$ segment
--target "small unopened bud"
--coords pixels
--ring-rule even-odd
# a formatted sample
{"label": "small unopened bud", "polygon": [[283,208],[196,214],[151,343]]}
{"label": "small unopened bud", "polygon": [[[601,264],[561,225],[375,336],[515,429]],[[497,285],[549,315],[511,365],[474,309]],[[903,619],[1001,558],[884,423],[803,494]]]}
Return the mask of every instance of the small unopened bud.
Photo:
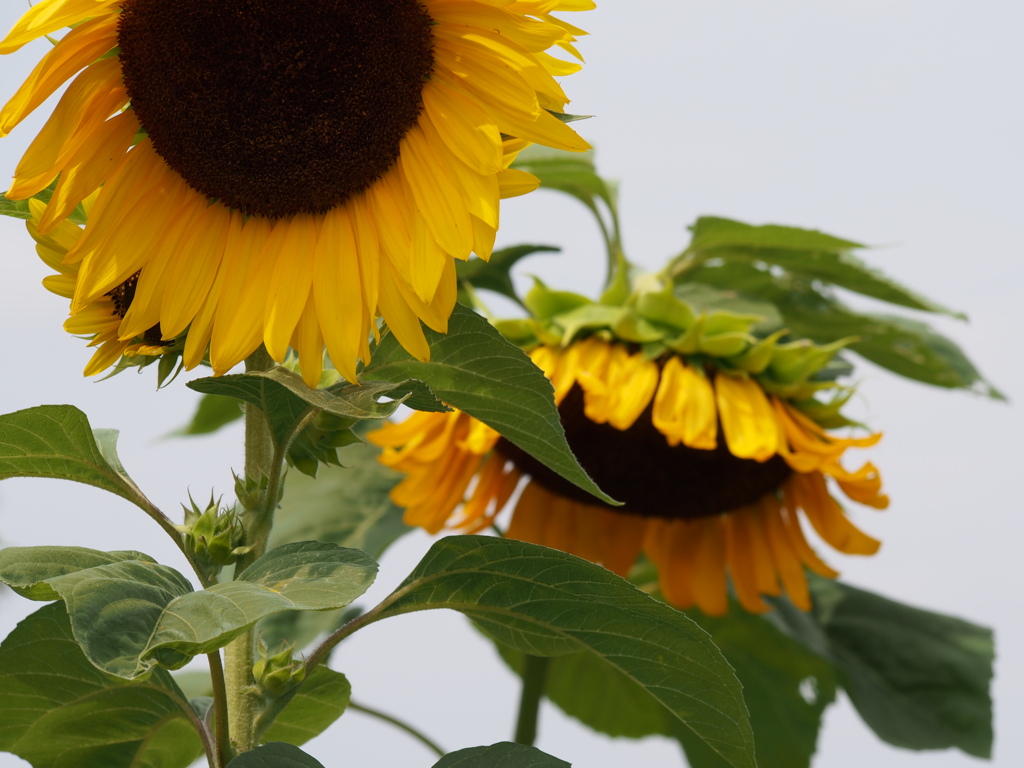
{"label": "small unopened bud", "polygon": [[185,507],[185,524],[177,528],[184,534],[186,545],[200,562],[208,564],[214,572],[233,562],[248,549],[239,546],[243,531],[235,509],[220,509],[220,499],[216,500],[211,496],[210,502],[201,510],[190,497],[191,508]]}
{"label": "small unopened bud", "polygon": [[258,643],[258,658],[253,667],[253,676],[259,686],[273,696],[281,696],[303,681],[305,677],[306,669],[304,659],[293,659],[294,643],[282,643],[272,655],[261,639]]}

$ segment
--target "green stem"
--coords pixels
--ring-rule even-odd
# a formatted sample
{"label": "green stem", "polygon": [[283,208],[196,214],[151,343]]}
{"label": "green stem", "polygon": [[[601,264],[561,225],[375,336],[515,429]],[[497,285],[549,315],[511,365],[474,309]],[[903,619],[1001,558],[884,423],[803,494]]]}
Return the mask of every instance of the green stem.
{"label": "green stem", "polygon": [[[268,486],[255,509],[245,509],[242,516],[243,544],[252,547],[250,551],[240,557],[235,565],[235,578],[264,554],[272,523],[282,471],[282,457],[277,454],[267,418],[263,411],[248,402],[245,408],[245,480],[258,483],[261,478],[268,478]],[[255,629],[249,629],[225,647],[225,680],[230,741],[239,754],[257,747],[257,719],[262,703],[262,696],[252,675],[253,666],[256,660],[256,644]],[[245,361],[246,371],[261,371],[270,369],[273,362],[264,348],[260,348]]]}
{"label": "green stem", "polygon": [[535,743],[537,735],[537,728],[540,702],[543,696],[550,660],[550,658],[525,655],[522,673],[523,683],[514,740],[518,743],[531,746]]}
{"label": "green stem", "polygon": [[446,753],[442,748],[426,736],[411,726],[383,712],[358,704],[351,700],[348,708],[376,718],[388,723],[404,731],[422,743],[434,752],[439,757],[443,757]]}
{"label": "green stem", "polygon": [[214,703],[214,710],[213,725],[215,742],[213,768],[224,768],[231,758],[232,754],[228,725],[229,721],[226,686],[224,672],[219,651],[215,651],[207,655],[210,669]]}

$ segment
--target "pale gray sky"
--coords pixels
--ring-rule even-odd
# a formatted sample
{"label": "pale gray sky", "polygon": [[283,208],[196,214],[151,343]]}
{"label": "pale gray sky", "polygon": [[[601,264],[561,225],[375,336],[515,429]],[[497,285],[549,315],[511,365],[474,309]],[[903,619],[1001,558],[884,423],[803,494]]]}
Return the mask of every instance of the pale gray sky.
{"label": "pale gray sky", "polygon": [[[1005,405],[916,385],[864,366],[857,408],[886,438],[869,456],[880,466],[894,504],[886,513],[863,512],[857,519],[885,544],[873,559],[827,557],[852,584],[997,628],[996,765],[1024,765],[1024,699],[1021,551],[1024,529],[1019,487],[1024,390],[1019,317],[1024,113],[1019,94],[1024,52],[1019,43],[1024,10],[1010,2],[930,0],[644,0],[605,0],[597,11],[570,18],[593,34],[580,44],[588,66],[565,83],[575,112],[597,115],[579,129],[598,149],[599,169],[622,182],[622,217],[627,250],[633,260],[654,269],[686,243],[684,226],[703,214],[816,228],[883,248],[864,254],[871,262],[921,291],[970,315],[971,323],[936,322],[963,345],[985,374],[1015,402]],[[122,459],[141,487],[169,511],[192,489],[197,496],[231,490],[229,469],[242,464],[238,429],[195,442],[158,439],[188,418],[196,397],[179,382],[157,394],[150,373],[96,384],[79,376],[89,354],[60,328],[66,304],[38,286],[45,271],[20,223],[0,220],[0,325],[7,339],[0,412],[46,403],[73,402],[88,413],[94,426],[120,428]],[[350,676],[358,699],[408,718],[450,749],[509,738],[517,689],[488,647],[456,614],[434,613],[394,619],[360,633],[340,649],[333,665]],[[136,548],[181,567],[176,552],[149,521],[126,503],[89,488],[54,482],[19,480],[0,484],[0,536],[5,544],[74,544],[107,549]],[[541,256],[522,265],[554,285],[592,293],[604,271],[599,242],[586,212],[570,200],[539,193],[505,203],[500,242],[541,242],[568,246],[562,257]],[[883,746],[845,703],[829,710],[816,765],[835,768],[967,767],[978,762],[955,752],[914,754]],[[432,756],[402,735],[351,713],[308,747],[326,765],[429,767]],[[626,764],[681,765],[675,744],[657,738],[636,744],[597,737],[546,709],[538,746],[581,767],[612,768]],[[385,556],[376,596],[380,598],[407,573],[429,545],[428,537],[413,534]],[[5,98],[46,48],[43,41],[0,62]],[[0,174],[8,175],[40,121],[32,119],[0,143]],[[0,597],[0,634],[37,606],[8,593]],[[0,9],[0,27],[8,29],[25,5],[9,0]],[[0,768],[24,764],[0,754]]]}

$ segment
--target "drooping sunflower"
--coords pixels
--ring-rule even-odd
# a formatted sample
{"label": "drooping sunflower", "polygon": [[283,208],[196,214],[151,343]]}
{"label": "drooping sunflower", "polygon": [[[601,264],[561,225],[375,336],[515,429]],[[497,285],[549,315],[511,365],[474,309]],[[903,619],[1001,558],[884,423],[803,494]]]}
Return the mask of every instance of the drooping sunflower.
{"label": "drooping sunflower", "polygon": [[208,355],[215,374],[224,373],[264,343],[273,358],[282,361],[290,345],[297,351],[307,383],[318,381],[324,348],[344,376],[354,380],[358,359],[367,360],[378,313],[409,352],[424,360],[429,353],[419,321],[443,332],[457,294],[453,258],[489,257],[498,223],[499,199],[530,191],[538,184],[531,175],[508,168],[518,151],[532,142],[579,152],[589,147],[559,116],[568,100],[555,78],[580,68],[547,52],[554,47],[579,57],[572,43],[582,31],[550,14],[593,8],[592,0],[43,0],[29,9],[0,44],[6,54],[37,38],[70,26],[0,113],[0,136],[6,134],[70,78],[69,86],[17,167],[8,198],[27,199],[57,181],[37,230],[48,235],[84,199],[100,190],[83,235],[64,259],[78,267],[70,314],[78,316],[131,280],[135,291],[115,334],[123,342],[154,331],[164,341],[188,331],[183,360],[189,369]]}
{"label": "drooping sunflower", "polygon": [[[416,413],[402,423],[389,423],[368,437],[384,449],[379,460],[406,475],[392,491],[393,501],[406,508],[405,521],[435,533],[445,528],[468,533],[490,527],[525,478],[505,535],[579,555],[625,576],[642,553],[658,568],[660,591],[674,605],[720,616],[727,611],[729,582],[738,601],[749,612],[763,612],[769,608],[763,597],[786,593],[794,604],[807,611],[811,602],[804,568],[831,579],[837,575],[813,550],[802,530],[806,520],[826,544],[845,554],[873,555],[880,543],[854,526],[835,496],[837,490],[853,501],[880,509],[888,505],[877,469],[870,462],[850,472],[840,462],[847,449],[874,445],[882,436],[839,437],[816,421],[836,422],[840,400],[826,405],[808,396],[835,383],[814,380],[834,351],[797,341],[779,345],[779,334],[756,342],[733,329],[751,321],[738,316],[735,328],[698,318],[667,344],[649,341],[647,350],[606,330],[562,343],[553,341],[535,346],[528,354],[550,379],[570,447],[596,483],[625,506],[610,507],[582,491],[464,412]],[[668,318],[662,300],[649,318]]]}

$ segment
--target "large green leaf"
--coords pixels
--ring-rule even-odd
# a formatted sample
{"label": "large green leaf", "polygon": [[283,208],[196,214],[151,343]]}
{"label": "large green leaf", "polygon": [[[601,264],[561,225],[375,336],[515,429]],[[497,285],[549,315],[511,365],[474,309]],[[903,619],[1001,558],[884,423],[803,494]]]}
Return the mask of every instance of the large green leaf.
{"label": "large green leaf", "polygon": [[[811,764],[824,711],[836,698],[836,673],[830,665],[781,632],[762,617],[747,613],[734,604],[726,617],[707,617],[696,611],[689,612],[696,622],[708,631],[736,672],[743,686],[744,698],[750,711],[759,768],[805,768]],[[675,734],[683,742],[691,768],[725,768],[726,763],[690,734],[676,727]]]}
{"label": "large green leaf", "polygon": [[959,619],[914,608],[838,582],[816,579],[812,583],[815,605],[813,614],[809,616],[782,602],[772,616],[800,642],[835,665],[842,685],[862,717],[880,738],[897,746],[913,749],[939,749],[955,747],[977,757],[990,757],[992,742],[992,703],[989,691],[993,673],[994,645],[991,631]]}
{"label": "large green leaf", "polygon": [[705,285],[773,303],[781,316],[781,323],[796,337],[810,339],[820,343],[830,343],[844,338],[858,337],[848,348],[879,365],[907,378],[942,387],[968,389],[1000,400],[1004,397],[980,373],[954,342],[919,321],[887,315],[855,312],[834,297],[826,288],[816,288],[807,282],[773,274],[767,269],[744,263],[727,263],[699,266],[685,274],[686,281]]}
{"label": "large green leaf", "polygon": [[843,239],[815,230],[775,225],[752,225],[720,217],[702,216],[689,228],[692,236],[688,250],[703,253],[719,247],[745,247],[755,249],[782,249],[809,252],[841,253],[866,247],[859,243]]}
{"label": "large green leaf", "polygon": [[86,659],[73,636],[65,608],[60,603],[45,606],[21,622],[0,647],[0,750],[16,754],[38,768],[186,768],[204,751],[189,715],[188,703],[168,673],[159,670],[146,682],[126,683],[99,670]]}
{"label": "large green leaf", "polygon": [[376,562],[363,552],[319,542],[301,542],[274,548],[236,579],[195,593],[187,579],[173,569],[148,559],[125,559],[92,565],[87,564],[104,554],[72,547],[9,548],[0,552],[0,578],[30,598],[48,600],[58,596],[65,602],[76,638],[91,662],[107,672],[129,680],[147,675],[157,663],[173,668],[181,667],[190,657],[218,649],[265,617],[283,610],[322,610],[342,608],[365,591],[376,575]]}
{"label": "large green leaf", "polygon": [[586,650],[598,655],[647,690],[662,705],[734,766],[755,766],[753,740],[748,715],[735,674],[707,634],[685,616],[599,566],[564,553],[523,542],[480,536],[453,536],[437,542],[413,572],[386,602],[382,617],[432,608],[449,608],[465,613],[493,638],[520,651],[541,656],[554,656]]}
{"label": "large green leaf", "polygon": [[300,746],[324,731],[340,717],[348,706],[351,695],[351,687],[345,675],[320,665],[303,681],[298,690],[261,736],[265,740],[273,742],[285,742]]}
{"label": "large green leaf", "polygon": [[[799,645],[761,617],[754,616],[734,607],[726,617],[710,618],[694,610],[686,614],[709,632],[741,682],[745,701],[749,709],[759,768],[806,768],[814,752],[822,713],[835,696],[835,675],[829,664]],[[591,652],[560,656],[550,661],[545,682],[544,694],[567,714],[595,730],[616,737],[640,738],[655,734],[675,736],[684,744],[690,765],[696,768],[720,768],[728,763],[685,727],[631,678]],[[502,657],[517,671],[522,671],[523,654],[499,645]]]}
{"label": "large green leaf", "polygon": [[35,477],[65,479],[86,484],[109,491],[145,509],[150,509],[151,505],[124,471],[113,449],[117,432],[106,430],[94,435],[84,413],[71,405],[43,405],[0,416],[0,480],[13,477]]}
{"label": "large green leaf", "polygon": [[425,330],[431,350],[431,362],[422,362],[412,358],[390,334],[383,338],[364,374],[366,379],[400,382],[412,379],[426,383],[437,397],[449,405],[460,409],[492,427],[513,443],[574,484],[603,500],[615,503],[595,485],[579,465],[568,446],[554,403],[552,385],[524,352],[510,343],[482,317],[458,304],[450,319],[447,335]]}
{"label": "large green leaf", "polygon": [[688,257],[702,261],[712,259],[745,263],[763,263],[784,269],[805,279],[817,280],[897,305],[924,311],[944,313],[963,319],[963,315],[942,306],[900,284],[853,256],[850,251],[865,247],[860,244],[828,235],[819,231],[773,225],[755,226],[732,220],[715,217],[702,217],[691,227],[692,239],[686,253]]}
{"label": "large green leaf", "polygon": [[274,742],[260,746],[255,749],[238,756],[228,763],[228,768],[325,768],[320,762],[297,747],[291,744],[279,742]]}
{"label": "large green leaf", "polygon": [[448,754],[435,764],[432,768],[570,768],[571,764],[547,754],[533,747],[509,742],[500,742],[494,745],[462,749]]}

